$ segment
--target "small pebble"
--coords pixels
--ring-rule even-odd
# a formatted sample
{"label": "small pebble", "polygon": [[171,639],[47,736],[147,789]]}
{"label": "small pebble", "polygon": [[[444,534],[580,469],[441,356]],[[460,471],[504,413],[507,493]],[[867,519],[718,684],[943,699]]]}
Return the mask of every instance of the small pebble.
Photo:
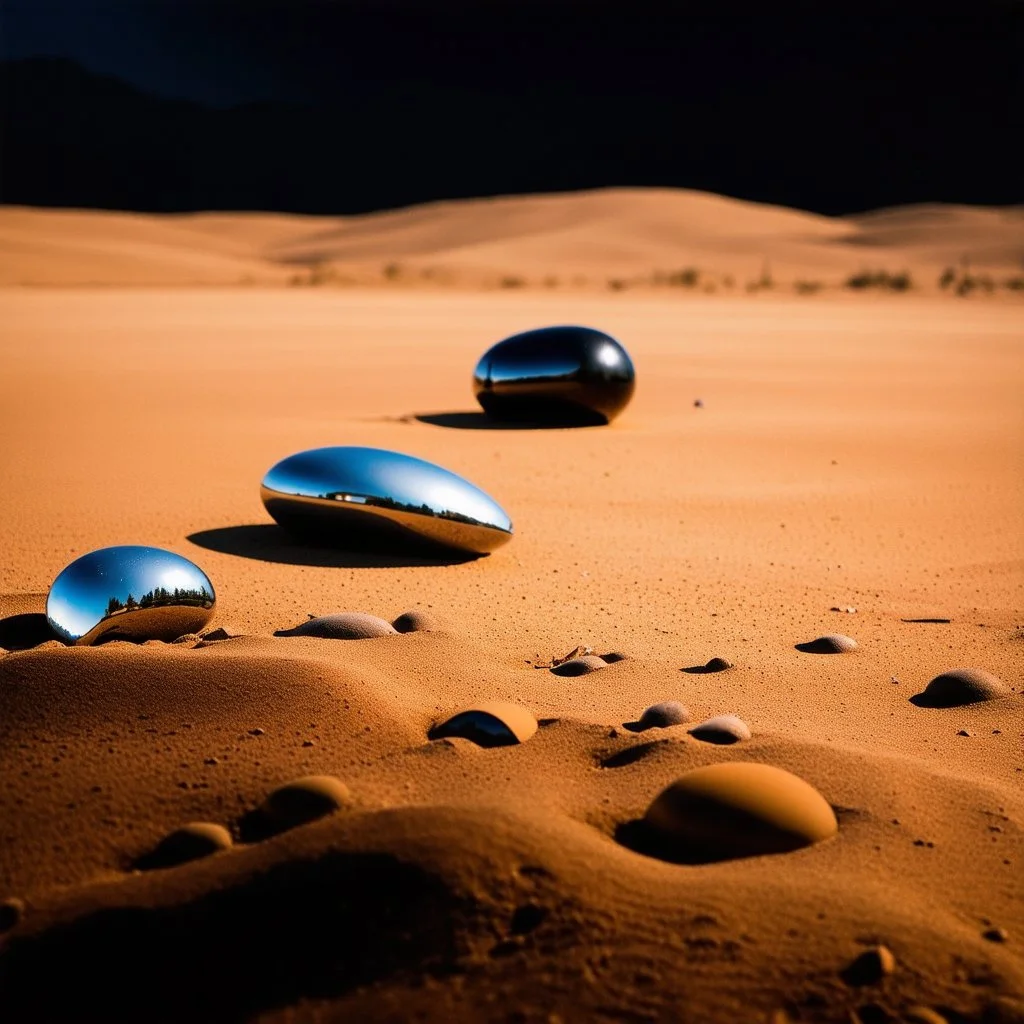
{"label": "small pebble", "polygon": [[973,733],[966,729],[960,729],[956,735],[964,737],[969,737],[973,736]]}
{"label": "small pebble", "polygon": [[351,612],[322,616],[310,619],[291,630],[278,630],[274,636],[307,636],[327,639],[350,640],[361,640],[397,634],[398,630],[390,623],[376,616],[363,613]]}
{"label": "small pebble", "polygon": [[15,897],[11,897],[0,901],[0,934],[15,927],[24,918],[25,906],[23,901]]}
{"label": "small pebble", "polygon": [[549,670],[556,675],[573,677],[587,674],[607,667],[607,661],[595,655],[585,655],[553,667]]}
{"label": "small pebble", "polygon": [[847,966],[842,973],[843,980],[849,985],[854,985],[858,986],[876,984],[895,971],[896,961],[892,951],[884,945],[879,945],[864,951]]}
{"label": "small pebble", "polygon": [[805,653],[822,654],[836,654],[850,652],[857,648],[857,643],[853,638],[840,634],[827,634],[810,641],[795,645],[797,649]]}
{"label": "small pebble", "polygon": [[1005,943],[1009,937],[1008,932],[1002,928],[989,928],[982,933],[982,937],[989,941],[1000,943]]}
{"label": "small pebble", "polygon": [[606,664],[613,664],[624,660],[628,660],[629,656],[627,654],[617,651],[613,651],[600,656],[602,660],[606,662]]}
{"label": "small pebble", "polygon": [[441,629],[440,623],[431,613],[417,609],[413,609],[400,615],[394,619],[392,625],[397,632],[402,633],[429,631],[437,631]]}
{"label": "small pebble", "polygon": [[262,728],[256,727],[248,731],[250,736],[260,736],[265,734],[265,732]]}
{"label": "small pebble", "polygon": [[711,718],[690,729],[690,734],[703,741],[719,744],[730,744],[743,741],[750,740],[752,735],[748,725],[737,716],[728,714]]}
{"label": "small pebble", "polygon": [[696,398],[693,403],[694,407],[699,408],[703,408],[704,406],[703,400],[699,398]]}
{"label": "small pebble", "polygon": [[687,723],[690,719],[689,710],[679,701],[665,701],[653,705],[647,708],[640,717],[638,723],[640,729],[665,728]]}
{"label": "small pebble", "polygon": [[724,671],[733,667],[732,663],[721,657],[716,656],[709,659],[704,667],[706,672],[717,672]]}
{"label": "small pebble", "polygon": [[233,843],[231,835],[222,825],[206,822],[192,822],[167,835],[144,861],[145,868],[168,868],[208,856],[231,847]]}
{"label": "small pebble", "polygon": [[327,775],[312,775],[293,780],[270,793],[263,806],[264,812],[276,827],[281,830],[298,826],[318,819],[352,805],[351,791],[339,778]]}
{"label": "small pebble", "polygon": [[962,706],[1009,696],[1011,691],[995,676],[983,670],[975,668],[960,668],[945,672],[931,680],[923,693],[914,698],[916,702],[922,705],[936,708]]}
{"label": "small pebble", "polygon": [[522,706],[505,702],[484,702],[459,712],[431,731],[430,738],[462,737],[484,747],[507,746],[525,742],[535,734],[538,724],[532,712]]}
{"label": "small pebble", "polygon": [[201,638],[203,642],[215,642],[230,639],[235,635],[230,633],[222,627],[218,627],[201,634]]}

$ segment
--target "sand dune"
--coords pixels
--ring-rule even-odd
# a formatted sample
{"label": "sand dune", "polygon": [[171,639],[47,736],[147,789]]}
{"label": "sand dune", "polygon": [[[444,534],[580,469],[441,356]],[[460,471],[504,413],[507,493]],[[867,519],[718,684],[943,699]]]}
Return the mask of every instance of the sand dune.
{"label": "sand dune", "polygon": [[[935,296],[740,299],[543,292],[459,294],[404,289],[111,288],[7,289],[1,295],[0,684],[0,1017],[6,1020],[502,1021],[907,1022],[921,1005],[951,1024],[1003,1024],[1024,1014],[1024,746],[1021,323],[1016,303],[961,303]],[[283,455],[323,444],[364,444],[417,454],[466,475],[509,509],[516,536],[495,554],[473,561],[436,561],[306,546],[284,536],[259,503],[259,479]],[[475,410],[468,380],[478,354],[511,332],[567,319],[607,328],[627,345],[639,372],[635,400],[608,428],[492,430]],[[68,649],[51,638],[42,612],[52,578],[80,553],[112,543],[151,543],[183,553],[211,575],[219,599],[209,638]],[[67,234],[107,216],[123,248],[172,237],[179,269],[193,246],[228,265],[256,247],[374,245],[370,217],[345,234],[288,218],[152,218],[24,212],[21,229],[51,215]],[[803,779],[829,822],[784,851],[741,856],[728,831],[770,829],[781,803],[770,779],[732,799],[689,804],[674,847],[646,816],[666,787],[695,769],[732,762],[767,766]],[[464,213],[488,209],[390,213],[391,246],[426,246],[438,222],[452,227],[445,251],[489,244]],[[563,239],[650,203],[646,233],[658,234],[655,197],[615,193],[556,203]],[[267,811],[269,795],[309,775],[337,778],[333,813],[288,828]],[[486,748],[464,735],[432,739],[460,710],[517,705],[519,744]],[[765,209],[745,227],[762,244],[833,245],[833,221]],[[970,692],[993,698],[944,708],[921,698],[934,677],[961,666],[992,673]],[[172,867],[153,860],[165,837],[197,822],[225,848]],[[357,611],[391,622],[408,610],[402,631],[350,641],[332,618],[294,636],[304,619]],[[863,229],[927,237],[934,210],[867,217]],[[551,224],[540,199],[534,221],[503,221],[511,252]],[[671,700],[686,706],[688,722],[655,728],[643,710]],[[684,196],[703,232],[710,239],[719,217],[706,197]],[[574,676],[552,670],[574,651],[594,670]]]}
{"label": "sand dune", "polygon": [[354,217],[306,217],[271,214],[198,214],[165,216],[9,207],[0,211],[0,284],[73,285],[281,284],[313,265],[329,266],[338,279],[367,284],[377,282],[493,286],[508,278],[537,285],[552,277],[559,283],[605,287],[610,279],[644,282],[656,275],[696,266],[714,283],[730,277],[738,288],[767,272],[781,283],[801,279],[836,284],[860,269],[911,270],[929,287],[942,268],[968,260],[975,269],[1019,274],[1024,262],[1024,219],[1020,211],[922,205],[846,218],[833,218],[687,190],[631,188],[535,196],[452,201]]}

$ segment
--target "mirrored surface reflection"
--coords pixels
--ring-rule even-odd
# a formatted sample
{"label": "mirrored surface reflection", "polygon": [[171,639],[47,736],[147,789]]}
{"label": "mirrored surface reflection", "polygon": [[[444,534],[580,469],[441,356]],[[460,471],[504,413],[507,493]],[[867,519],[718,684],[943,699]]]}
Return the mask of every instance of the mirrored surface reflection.
{"label": "mirrored surface reflection", "polygon": [[583,425],[608,423],[626,407],[635,390],[635,372],[628,353],[618,341],[605,333],[589,327],[565,325],[541,328],[514,335],[496,344],[480,359],[474,374],[474,392],[484,411],[495,419],[545,422]]}
{"label": "mirrored surface reflection", "polygon": [[313,449],[284,458],[267,472],[261,487],[261,497],[269,513],[278,523],[300,537],[323,543],[353,546],[444,547],[484,555],[505,543],[512,537],[512,524],[507,514],[490,496],[458,475],[430,462],[389,450],[351,446]]}
{"label": "mirrored surface reflection", "polygon": [[140,641],[149,639],[170,640],[200,630],[212,617],[216,600],[213,586],[203,570],[182,556],[156,547],[123,545],[100,549],[82,556],[67,566],[54,580],[47,598],[46,614],[51,627],[59,638],[70,644],[87,645],[113,639]]}

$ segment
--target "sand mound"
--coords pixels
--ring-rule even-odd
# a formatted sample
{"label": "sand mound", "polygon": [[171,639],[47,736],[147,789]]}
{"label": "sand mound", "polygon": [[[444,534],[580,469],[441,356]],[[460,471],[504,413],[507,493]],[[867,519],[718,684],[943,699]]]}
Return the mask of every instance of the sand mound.
{"label": "sand mound", "polygon": [[942,267],[970,262],[973,267],[1017,273],[1024,258],[1024,220],[1019,211],[947,206],[908,207],[839,219],[683,189],[614,188],[580,192],[449,201],[352,217],[313,217],[250,213],[151,215],[10,207],[0,212],[0,284],[79,285],[285,284],[298,272],[312,283],[441,284],[496,285],[589,280],[604,287],[609,279],[642,279],[696,283],[683,274],[689,267],[720,285],[729,276],[741,283],[765,277],[839,282],[860,269],[918,270],[932,278]]}
{"label": "sand mound", "polygon": [[317,617],[311,619],[293,628],[276,631],[275,635],[283,637],[294,636],[305,636],[325,639],[354,640],[370,639],[394,634],[399,631],[391,623],[370,614],[349,612]]}
{"label": "sand mound", "polygon": [[643,823],[652,841],[674,859],[698,862],[792,851],[833,837],[839,828],[834,813],[822,796],[802,779],[772,766],[736,762],[719,764],[691,770],[658,795],[647,811]]}
{"label": "sand mound", "polygon": [[991,673],[975,668],[961,668],[945,672],[933,678],[923,692],[915,698],[915,703],[927,707],[955,707],[997,699],[1011,695],[1010,689]]}

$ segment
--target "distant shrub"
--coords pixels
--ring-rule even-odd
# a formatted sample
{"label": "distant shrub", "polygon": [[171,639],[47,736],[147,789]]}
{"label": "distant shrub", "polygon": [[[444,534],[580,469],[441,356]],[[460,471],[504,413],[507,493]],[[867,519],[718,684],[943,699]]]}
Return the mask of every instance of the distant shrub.
{"label": "distant shrub", "polygon": [[698,268],[692,267],[688,267],[677,271],[670,272],[666,278],[666,283],[671,286],[692,288],[698,285],[700,277],[700,272]]}
{"label": "distant shrub", "polygon": [[1008,278],[1003,281],[1003,287],[1008,290],[1017,291],[1024,291],[1024,276],[1018,276],[1014,277]]}
{"label": "distant shrub", "polygon": [[511,289],[524,287],[526,283],[523,278],[516,276],[505,276],[500,281],[500,287],[504,289]]}
{"label": "distant shrub", "polygon": [[801,280],[796,280],[793,285],[794,289],[798,294],[805,295],[814,294],[822,289],[823,283],[819,281]]}
{"label": "distant shrub", "polygon": [[867,289],[876,289],[902,292],[910,290],[912,286],[912,279],[909,271],[892,272],[884,270],[873,271],[865,270],[849,276],[844,285],[850,289],[860,290]]}
{"label": "distant shrub", "polygon": [[608,279],[607,285],[610,290],[617,291],[624,290],[627,286],[627,282],[620,278]]}
{"label": "distant shrub", "polygon": [[955,268],[947,266],[940,277],[938,282],[940,289],[945,290],[955,283],[957,279],[957,272]]}

